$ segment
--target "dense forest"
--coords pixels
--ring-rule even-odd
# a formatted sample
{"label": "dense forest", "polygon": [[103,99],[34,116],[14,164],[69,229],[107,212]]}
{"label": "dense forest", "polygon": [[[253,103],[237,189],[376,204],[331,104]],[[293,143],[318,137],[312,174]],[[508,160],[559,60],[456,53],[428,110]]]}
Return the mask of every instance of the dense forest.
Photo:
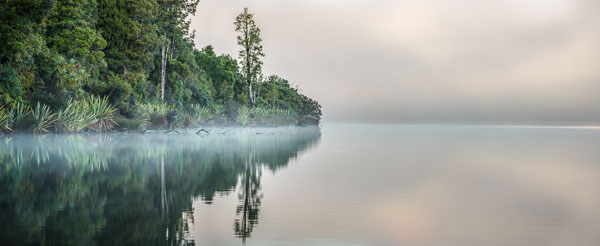
{"label": "dense forest", "polygon": [[169,128],[209,124],[250,125],[318,124],[321,116],[321,107],[316,101],[301,94],[297,86],[278,76],[263,76],[261,68],[263,53],[259,28],[246,8],[233,22],[232,29],[239,33],[237,39],[240,49],[237,59],[227,54],[220,55],[210,46],[197,50],[194,43],[194,32],[190,30],[190,18],[198,6],[199,0],[0,0],[0,131],[34,131],[38,132],[57,131],[109,130],[117,126],[122,129]]}

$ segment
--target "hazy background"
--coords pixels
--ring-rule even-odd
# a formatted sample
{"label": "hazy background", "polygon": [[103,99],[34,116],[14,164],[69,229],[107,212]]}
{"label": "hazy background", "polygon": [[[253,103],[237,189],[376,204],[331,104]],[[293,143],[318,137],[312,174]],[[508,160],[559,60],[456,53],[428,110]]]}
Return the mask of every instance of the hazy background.
{"label": "hazy background", "polygon": [[277,74],[300,86],[303,92],[323,104],[325,122],[443,122],[592,123],[600,122],[600,13],[600,0],[513,0],[491,1],[469,0],[409,0],[403,1],[381,0],[202,0],[192,21],[192,29],[196,30],[196,43],[199,48],[212,44],[218,53],[227,53],[237,58],[237,47],[233,23],[235,17],[245,6],[249,7],[262,31],[265,58],[264,75]]}

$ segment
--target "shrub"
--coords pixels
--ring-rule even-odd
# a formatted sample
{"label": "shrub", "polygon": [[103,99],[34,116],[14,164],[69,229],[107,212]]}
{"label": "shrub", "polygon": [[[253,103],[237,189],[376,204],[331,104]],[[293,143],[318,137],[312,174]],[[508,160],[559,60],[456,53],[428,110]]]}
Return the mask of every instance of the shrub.
{"label": "shrub", "polygon": [[194,104],[192,105],[191,106],[191,112],[190,116],[196,120],[199,124],[205,124],[207,123],[215,117],[215,115],[209,108],[203,107],[198,104]]}
{"label": "shrub", "polygon": [[25,129],[31,126],[32,120],[30,117],[31,113],[31,108],[30,106],[23,103],[18,102],[12,110],[11,116],[12,114],[11,128],[14,129]]}
{"label": "shrub", "polygon": [[87,100],[70,100],[66,108],[58,112],[56,119],[57,119],[56,128],[60,130],[67,131],[71,131],[78,132],[90,125],[95,124],[97,121],[96,115],[90,110],[90,106]]}
{"label": "shrub", "polygon": [[90,97],[88,100],[90,113],[95,116],[96,122],[88,127],[92,130],[99,131],[105,131],[110,130],[118,124],[113,120],[116,110],[109,102],[107,97],[100,98],[94,97]]}
{"label": "shrub", "polygon": [[123,117],[115,117],[114,120],[116,124],[120,129],[125,130],[142,130],[145,126],[146,122],[140,119],[130,119]]}
{"label": "shrub", "polygon": [[0,105],[0,132],[5,131],[12,131],[12,127],[11,129],[12,123],[12,115],[11,110],[7,109],[4,105]]}
{"label": "shrub", "polygon": [[53,124],[56,120],[55,115],[54,113],[51,113],[50,109],[47,105],[43,104],[41,104],[38,102],[35,108],[32,112],[33,120],[33,124],[32,128],[34,132],[49,132],[49,130],[48,130]]}
{"label": "shrub", "polygon": [[236,122],[242,125],[243,126],[247,126],[249,121],[250,111],[246,106],[243,106],[239,108],[237,114]]}
{"label": "shrub", "polygon": [[226,119],[224,107],[223,105],[212,105],[212,109],[213,119],[218,122],[222,122]]}

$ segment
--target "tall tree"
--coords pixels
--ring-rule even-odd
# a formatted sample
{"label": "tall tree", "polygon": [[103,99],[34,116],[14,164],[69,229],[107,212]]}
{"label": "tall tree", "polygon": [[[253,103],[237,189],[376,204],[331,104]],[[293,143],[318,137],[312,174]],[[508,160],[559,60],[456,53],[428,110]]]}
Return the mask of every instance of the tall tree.
{"label": "tall tree", "polygon": [[167,71],[166,72],[168,60],[173,58],[174,51],[177,47],[177,41],[185,40],[185,36],[189,35],[189,28],[191,20],[187,19],[188,16],[195,14],[196,8],[200,0],[158,0],[159,12],[161,44],[161,83],[160,87],[161,93],[161,100],[164,100],[165,90],[165,86]]}
{"label": "tall tree", "polygon": [[252,106],[255,102],[255,96],[252,88],[253,84],[259,80],[262,75],[262,62],[260,58],[265,56],[262,50],[263,47],[261,43],[260,30],[254,20],[254,14],[248,13],[248,8],[244,8],[244,12],[236,17],[235,26],[235,31],[241,33],[237,37],[238,45],[242,46],[239,52],[241,70],[241,74],[248,87],[248,104]]}
{"label": "tall tree", "polygon": [[74,58],[82,62],[89,67],[92,68],[105,65],[103,49],[106,47],[106,42],[96,30],[97,10],[97,4],[96,0],[82,0],[78,1],[64,0],[58,0],[48,17],[46,34],[48,47],[63,55],[68,58]]}
{"label": "tall tree", "polygon": [[106,58],[110,70],[115,73],[121,73],[125,75],[129,72],[138,72],[144,69],[147,69],[153,59],[153,53],[158,42],[156,21],[157,17],[158,6],[155,0],[105,0],[100,2],[100,19],[98,24],[103,36],[107,40],[107,45],[105,50]]}

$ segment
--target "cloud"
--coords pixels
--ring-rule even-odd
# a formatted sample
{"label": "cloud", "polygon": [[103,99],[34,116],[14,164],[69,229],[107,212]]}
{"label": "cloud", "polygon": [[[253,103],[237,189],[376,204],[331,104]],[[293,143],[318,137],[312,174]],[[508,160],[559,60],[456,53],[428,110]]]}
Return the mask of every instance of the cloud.
{"label": "cloud", "polygon": [[245,5],[249,6],[262,30],[266,56],[264,68],[267,74],[276,73],[299,85],[303,92],[321,102],[324,108],[324,119],[330,121],[420,122],[441,121],[534,122],[600,122],[600,54],[599,3],[589,0],[509,0],[492,2],[470,0],[378,1],[259,1],[207,0],[200,3],[198,13],[193,19],[192,26],[197,32],[196,42],[200,47],[211,43],[218,51],[236,56],[237,50],[232,21]]}

